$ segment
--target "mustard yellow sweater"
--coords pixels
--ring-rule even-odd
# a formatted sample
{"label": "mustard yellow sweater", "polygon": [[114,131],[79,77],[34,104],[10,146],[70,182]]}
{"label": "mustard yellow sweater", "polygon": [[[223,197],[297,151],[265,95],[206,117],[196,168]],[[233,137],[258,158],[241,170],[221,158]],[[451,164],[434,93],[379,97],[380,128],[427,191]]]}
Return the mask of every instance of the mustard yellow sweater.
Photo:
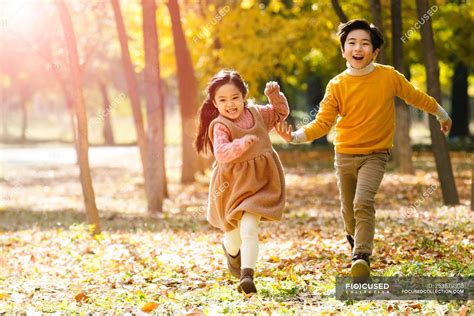
{"label": "mustard yellow sweater", "polygon": [[361,76],[354,76],[344,72],[335,77],[328,83],[324,98],[320,104],[320,108],[315,120],[302,127],[307,141],[311,141],[327,134],[336,121],[335,151],[339,153],[352,154],[367,154],[378,151],[392,148],[395,125],[395,114],[394,97],[398,96],[409,104],[427,112],[434,114],[438,108],[436,100],[414,86],[400,73],[390,66],[375,64],[375,69],[368,74]]}

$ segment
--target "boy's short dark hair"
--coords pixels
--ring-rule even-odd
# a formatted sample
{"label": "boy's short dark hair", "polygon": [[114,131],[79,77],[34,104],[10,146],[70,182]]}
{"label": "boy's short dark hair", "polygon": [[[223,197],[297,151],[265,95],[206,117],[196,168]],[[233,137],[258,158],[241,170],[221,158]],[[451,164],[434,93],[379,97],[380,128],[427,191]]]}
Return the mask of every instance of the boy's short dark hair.
{"label": "boy's short dark hair", "polygon": [[339,25],[337,34],[340,39],[341,48],[344,50],[344,45],[347,37],[350,32],[354,30],[360,29],[368,31],[370,35],[371,41],[373,46],[373,50],[381,47],[384,42],[384,38],[382,32],[374,25],[370,23],[363,19],[355,19]]}

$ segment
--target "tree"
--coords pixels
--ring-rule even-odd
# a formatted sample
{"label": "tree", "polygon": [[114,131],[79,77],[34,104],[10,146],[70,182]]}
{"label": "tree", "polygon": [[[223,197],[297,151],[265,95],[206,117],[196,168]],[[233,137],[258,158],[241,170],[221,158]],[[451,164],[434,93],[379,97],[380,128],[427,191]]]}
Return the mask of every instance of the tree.
{"label": "tree", "polygon": [[473,210],[474,212],[474,164],[472,164],[471,167],[471,204],[471,210]]}
{"label": "tree", "polygon": [[105,80],[99,79],[98,82],[100,92],[102,96],[103,102],[103,109],[104,107],[103,114],[103,133],[105,144],[110,145],[114,145],[114,139],[111,120],[110,102],[109,99],[106,85],[104,81]]}
{"label": "tree", "polygon": [[33,92],[32,94],[31,88],[27,83],[20,79],[19,81],[20,83],[20,98],[19,100],[22,114],[21,135],[21,140],[25,142],[27,138],[26,133],[27,135],[28,117],[28,104],[31,99]]}
{"label": "tree", "polygon": [[8,109],[8,104],[2,99],[6,99],[6,95],[5,97],[3,92],[2,91],[1,100],[1,114],[2,120],[1,118],[2,128],[2,138],[6,140],[10,137],[10,134],[8,128],[8,121],[7,117]]}
{"label": "tree", "polygon": [[85,204],[88,224],[93,225],[93,234],[99,234],[101,230],[98,212],[95,201],[95,196],[90,171],[88,156],[88,141],[87,118],[84,100],[82,82],[82,76],[79,61],[76,39],[71,19],[65,0],[56,0],[56,4],[60,17],[66,43],[68,52],[71,77],[73,83],[74,101],[74,105],[76,112],[77,119],[78,151],[78,156],[80,172],[80,178]]}
{"label": "tree", "polygon": [[436,42],[442,42],[438,55],[440,60],[454,70],[452,77],[444,76],[444,90],[451,89],[451,117],[453,122],[453,126],[449,136],[452,138],[457,138],[462,139],[470,136],[469,125],[469,119],[471,114],[469,110],[468,81],[469,73],[473,66],[472,51],[472,34],[472,30],[465,25],[472,25],[472,14],[474,6],[473,1],[450,0],[443,4],[442,10],[436,10],[437,23],[433,25]]}
{"label": "tree", "polygon": [[467,65],[462,60],[458,60],[455,65],[452,81],[451,98],[451,115],[453,122],[453,127],[450,133],[450,137],[457,137],[464,138],[469,136],[469,119],[470,115],[469,110],[468,82],[469,70]]}
{"label": "tree", "polygon": [[[8,110],[7,112],[19,111],[21,119],[20,124],[20,135],[19,140],[26,141],[27,137],[29,110],[33,95],[43,88],[45,84],[47,76],[39,65],[36,59],[30,57],[29,53],[24,49],[25,43],[19,43],[15,41],[17,33],[12,33],[12,37],[0,36],[0,47],[2,47],[0,70],[0,81],[6,82],[0,87],[9,93],[2,102]],[[8,121],[6,113],[1,115],[5,121]],[[36,75],[41,72],[40,76]]]}
{"label": "tree", "polygon": [[[381,5],[380,0],[370,0],[370,6],[373,23],[379,28],[382,33],[383,34],[384,34],[384,30],[382,16],[382,9]],[[381,64],[387,64],[387,60],[385,52],[385,50],[381,48],[378,58]]]}
{"label": "tree", "polygon": [[159,62],[159,44],[156,23],[156,6],[154,0],[142,0],[143,28],[145,63],[144,73],[145,85],[145,93],[147,109],[147,149],[148,147],[147,168],[149,173],[148,200],[148,211],[151,213],[162,212],[162,205],[166,190],[164,128],[164,107],[162,95],[162,91]]}
{"label": "tree", "polygon": [[345,23],[348,22],[348,19],[341,6],[340,5],[338,0],[332,0],[332,5],[335,11],[341,22],[341,23]]}
{"label": "tree", "polygon": [[147,155],[147,139],[144,126],[139,97],[137,80],[133,68],[127,39],[127,35],[120,7],[118,0],[111,0],[115,18],[117,30],[121,48],[122,57],[122,61],[127,87],[132,109],[137,140],[137,143],[139,148],[144,180],[144,185],[147,198],[148,200],[148,186],[149,176],[147,166],[148,166]]}
{"label": "tree", "polygon": [[196,164],[197,156],[193,146],[193,141],[195,134],[195,125],[194,123],[198,108],[197,91],[197,82],[190,54],[184,34],[183,28],[181,23],[180,10],[177,0],[168,0],[168,7],[171,18],[172,26],[173,38],[175,49],[175,56],[177,67],[180,106],[182,138],[182,158],[181,181],[183,184],[195,181],[194,175],[196,170]]}
{"label": "tree", "polygon": [[[456,188],[450,159],[446,139],[440,130],[439,123],[431,114],[429,117],[429,125],[433,150],[435,158],[439,180],[440,180],[444,203],[447,205],[454,205],[459,204],[459,200],[458,193]],[[424,62],[425,66],[427,79],[428,93],[436,99],[438,103],[441,103],[441,92],[439,78],[439,67],[437,57],[435,53],[435,47],[432,28],[431,24],[431,20],[425,17],[430,9],[428,0],[417,0],[416,4],[419,21],[424,21],[420,28],[423,51]]]}
{"label": "tree", "polygon": [[68,76],[62,74],[64,67],[60,66],[67,64],[67,55],[55,56],[54,52],[60,51],[60,39],[51,35],[53,34],[47,34],[47,39],[42,41],[38,48],[34,50],[36,53],[48,66],[46,67],[49,73],[51,73],[52,77],[58,84],[64,100],[68,117],[70,122],[74,147],[77,159],[76,163],[78,164],[78,159],[79,155],[77,147],[77,125],[75,117],[74,97],[73,95],[71,83],[67,81],[65,77]]}
{"label": "tree", "polygon": [[[53,69],[54,78],[56,79],[61,89],[66,106],[66,109],[69,117],[70,123],[71,128],[72,126],[72,132],[74,147],[76,151],[76,156],[79,157],[78,144],[77,128],[77,124],[74,112],[74,100],[73,102],[74,97],[72,92],[68,84],[64,78],[63,78],[59,72]],[[78,158],[76,162],[79,162]]]}
{"label": "tree", "polygon": [[[396,122],[394,159],[401,173],[410,174],[414,173],[412,161],[412,152],[409,132],[410,126],[410,116],[409,109],[404,101],[398,98],[395,98],[396,113]],[[391,3],[392,39],[392,46],[393,64],[396,69],[405,75],[403,45],[401,40],[402,34],[401,0],[392,0]]]}

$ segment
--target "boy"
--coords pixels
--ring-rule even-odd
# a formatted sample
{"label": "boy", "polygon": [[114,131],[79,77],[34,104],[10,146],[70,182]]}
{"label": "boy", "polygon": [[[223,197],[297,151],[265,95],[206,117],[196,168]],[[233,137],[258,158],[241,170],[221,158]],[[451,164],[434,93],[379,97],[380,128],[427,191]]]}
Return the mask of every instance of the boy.
{"label": "boy", "polygon": [[446,112],[434,99],[415,87],[400,73],[392,67],[373,63],[384,41],[381,32],[373,25],[364,20],[357,19],[340,25],[338,30],[343,58],[347,61],[347,69],[329,82],[319,111],[315,119],[295,132],[284,122],[277,125],[277,132],[288,142],[295,143],[310,142],[327,134],[336,121],[335,154],[335,167],[341,203],[341,210],[347,239],[352,249],[352,258],[351,273],[353,277],[367,278],[370,274],[370,262],[369,257],[372,253],[375,227],[375,217],[374,200],[385,171],[385,167],[390,155],[395,127],[395,109],[393,99],[397,95],[409,104],[437,116],[443,132],[448,133],[453,123]]}

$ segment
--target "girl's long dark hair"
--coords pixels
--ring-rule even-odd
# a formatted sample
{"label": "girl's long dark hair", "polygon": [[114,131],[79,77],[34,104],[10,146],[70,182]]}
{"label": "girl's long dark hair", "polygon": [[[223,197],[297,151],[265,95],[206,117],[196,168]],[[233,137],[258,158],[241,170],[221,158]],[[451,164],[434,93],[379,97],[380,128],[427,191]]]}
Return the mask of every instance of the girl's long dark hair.
{"label": "girl's long dark hair", "polygon": [[199,126],[196,138],[194,144],[198,153],[208,154],[209,150],[213,153],[213,150],[208,133],[210,123],[219,115],[218,109],[214,105],[213,103],[217,89],[226,84],[231,83],[235,85],[241,93],[245,101],[248,91],[248,87],[241,77],[236,71],[224,69],[220,71],[211,79],[206,88],[206,98],[202,104],[199,114]]}

